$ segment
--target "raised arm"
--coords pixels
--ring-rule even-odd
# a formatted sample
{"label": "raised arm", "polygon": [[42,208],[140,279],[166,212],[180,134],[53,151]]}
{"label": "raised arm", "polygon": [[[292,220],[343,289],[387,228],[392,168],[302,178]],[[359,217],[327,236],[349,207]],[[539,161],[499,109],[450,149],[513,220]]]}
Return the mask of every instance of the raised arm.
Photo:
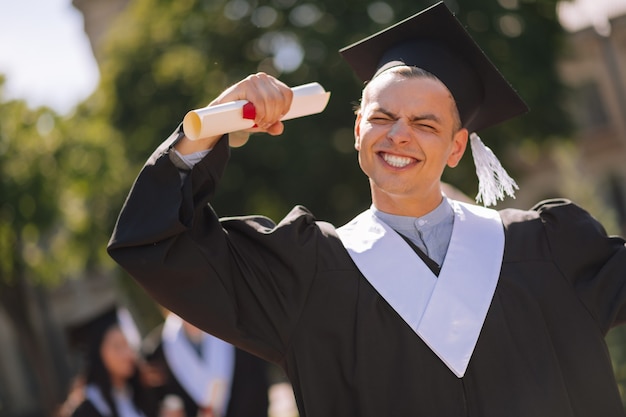
{"label": "raised arm", "polygon": [[[158,302],[200,328],[269,360],[278,361],[284,351],[290,332],[306,299],[306,293],[317,269],[315,263],[319,230],[312,216],[304,210],[298,208],[278,227],[269,219],[259,216],[220,221],[209,204],[215,192],[229,157],[229,149],[226,138],[207,138],[196,141],[187,140],[179,130],[162,144],[149,159],[136,180],[122,209],[108,247],[109,254]],[[289,109],[292,91],[275,79],[263,74],[256,74],[234,85],[214,100],[212,104],[245,99],[255,104],[259,127],[254,130],[278,135],[284,129],[279,117]],[[172,147],[184,153],[213,149],[185,175],[182,184],[178,166],[174,162]]]}

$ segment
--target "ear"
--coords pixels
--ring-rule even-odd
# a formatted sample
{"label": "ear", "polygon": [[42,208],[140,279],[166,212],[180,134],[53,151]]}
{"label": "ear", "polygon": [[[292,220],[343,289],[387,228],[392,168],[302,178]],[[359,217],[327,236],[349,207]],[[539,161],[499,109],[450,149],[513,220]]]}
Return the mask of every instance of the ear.
{"label": "ear", "polygon": [[452,168],[456,167],[460,161],[465,151],[467,145],[469,134],[467,129],[463,128],[456,132],[453,137],[452,150],[449,156],[447,161],[447,165]]}
{"label": "ear", "polygon": [[362,114],[361,111],[358,111],[357,116],[355,121],[354,132],[355,141],[354,148],[358,151],[360,151],[361,145],[360,127],[360,123],[362,118]]}

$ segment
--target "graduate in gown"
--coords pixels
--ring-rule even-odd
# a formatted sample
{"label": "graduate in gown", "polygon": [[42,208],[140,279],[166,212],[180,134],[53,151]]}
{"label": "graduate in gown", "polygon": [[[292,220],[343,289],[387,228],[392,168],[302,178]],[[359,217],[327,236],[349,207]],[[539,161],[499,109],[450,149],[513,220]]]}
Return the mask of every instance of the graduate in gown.
{"label": "graduate in gown", "polygon": [[139,360],[136,350],[139,339],[139,335],[127,309],[115,308],[106,312],[87,325],[75,331],[86,353],[84,374],[81,378],[84,382],[82,400],[72,413],[72,417],[150,417],[155,414],[155,400],[141,381]]}
{"label": "graduate in gown", "polygon": [[256,357],[204,332],[172,313],[168,313],[164,324],[156,328],[144,340],[142,351],[148,363],[157,369],[162,376],[162,383],[152,389],[160,402],[170,395],[176,395],[183,401],[185,413],[188,417],[210,414],[219,417],[267,417],[269,404],[268,399],[269,384],[267,372],[267,363]]}
{"label": "graduate in gown", "polygon": [[[371,182],[372,206],[340,229],[317,219],[305,207],[297,206],[278,223],[262,216],[218,218],[210,205],[229,157],[228,137],[213,137],[191,142],[179,128],[148,160],[128,196],[109,245],[109,253],[161,304],[208,332],[281,366],[291,380],[301,417],[355,416],[498,417],[625,416],[603,336],[626,318],[626,250],[623,238],[607,236],[601,225],[580,207],[565,200],[544,201],[530,210],[494,210],[451,200],[441,194],[441,174],[446,166],[455,167],[471,138],[474,157],[485,155],[492,160],[477,162],[482,198],[491,203],[499,188],[484,181],[494,172],[506,192],[514,186],[474,133],[525,112],[526,106],[442,2],[341,52],[366,84],[353,130],[360,166]],[[257,129],[274,135],[282,132],[281,116],[289,108],[292,93],[281,81],[264,74],[253,74],[225,91],[211,105],[242,99],[255,104]]]}

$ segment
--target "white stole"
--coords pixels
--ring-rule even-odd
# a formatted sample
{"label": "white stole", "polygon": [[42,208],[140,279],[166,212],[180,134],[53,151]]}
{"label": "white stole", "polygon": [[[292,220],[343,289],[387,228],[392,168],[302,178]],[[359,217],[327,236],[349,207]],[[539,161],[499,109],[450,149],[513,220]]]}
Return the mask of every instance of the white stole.
{"label": "white stole", "polygon": [[438,277],[429,269],[402,237],[374,215],[371,210],[366,210],[350,222],[337,230],[339,237],[362,274],[415,332],[449,368],[459,379],[464,375],[477,341],[498,282],[504,250],[504,229],[498,211],[450,200],[455,218],[449,247]]}
{"label": "white stole", "polygon": [[174,375],[180,384],[199,406],[204,407],[211,406],[217,416],[225,414],[229,399],[235,364],[235,347],[211,335],[204,333],[201,344],[202,359],[186,339],[182,325],[182,318],[170,313],[165,322],[162,333],[163,351],[168,364]]}
{"label": "white stole", "polygon": [[[132,392],[129,390],[122,390],[120,391],[112,390],[112,397],[120,417],[145,417],[143,413],[135,407],[135,405],[132,400]],[[101,416],[105,417],[109,417],[113,415],[112,411],[106,401],[99,387],[94,384],[88,384],[85,389],[85,399],[90,402]]]}

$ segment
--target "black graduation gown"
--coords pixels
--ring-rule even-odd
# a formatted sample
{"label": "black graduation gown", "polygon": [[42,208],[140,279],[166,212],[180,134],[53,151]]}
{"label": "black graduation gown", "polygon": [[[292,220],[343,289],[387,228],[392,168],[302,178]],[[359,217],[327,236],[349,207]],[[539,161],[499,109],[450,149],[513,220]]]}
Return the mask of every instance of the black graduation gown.
{"label": "black graduation gown", "polygon": [[[239,349],[235,349],[235,364],[229,402],[227,409],[226,417],[267,417],[269,404],[268,395],[269,388],[267,363],[256,357]],[[174,394],[183,399],[186,415],[192,417],[198,414],[198,406],[177,379],[167,362],[163,349],[163,344],[161,338],[162,326],[158,326],[145,339],[142,348],[142,352],[148,362],[163,372],[165,379],[163,386],[152,388],[156,397],[160,402],[169,394]]]}
{"label": "black graduation gown", "polygon": [[507,210],[501,212],[506,231],[506,244],[500,279],[465,377],[458,379],[396,313],[359,272],[340,241],[332,225],[317,221],[304,207],[296,207],[278,224],[259,216],[218,219],[208,204],[227,161],[229,149],[223,139],[194,169],[181,188],[179,174],[166,152],[175,138],[175,134],[153,154],[136,181],[122,211],[109,245],[110,254],[160,303],[201,328],[283,367],[292,382],[301,417],[371,417],[390,416],[461,417],[520,417],[625,416],[604,338],[608,329],[625,318],[626,249],[621,238],[607,238],[602,228],[585,212],[569,202],[553,202],[529,211]]}
{"label": "black graduation gown", "polygon": [[90,401],[84,400],[72,413],[71,417],[104,417],[95,407]]}

